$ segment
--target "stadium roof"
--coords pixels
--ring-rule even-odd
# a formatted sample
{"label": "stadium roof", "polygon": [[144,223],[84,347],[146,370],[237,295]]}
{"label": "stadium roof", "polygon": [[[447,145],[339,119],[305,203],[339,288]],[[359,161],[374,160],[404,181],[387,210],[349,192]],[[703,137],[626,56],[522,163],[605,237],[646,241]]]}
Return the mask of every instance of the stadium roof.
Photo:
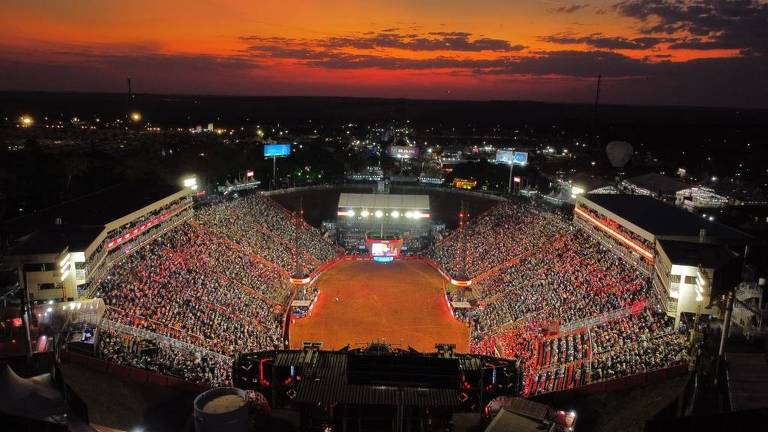
{"label": "stadium roof", "polygon": [[104,230],[103,226],[66,226],[52,225],[54,226],[43,227],[24,237],[14,246],[9,251],[8,255],[13,256],[19,256],[58,253],[69,247],[70,250],[81,251],[85,250],[99,235]]}
{"label": "stadium roof", "polygon": [[295,351],[279,351],[275,360],[275,366],[296,365],[304,365],[304,373],[314,379],[302,379],[297,387],[296,402],[316,403],[320,402],[327,403],[355,404],[364,405],[396,405],[400,397],[405,405],[422,406],[457,406],[459,402],[457,389],[415,388],[399,388],[395,386],[379,385],[368,385],[352,383],[348,378],[349,358],[347,352],[316,352],[309,355],[303,352]]}
{"label": "stadium roof", "polygon": [[645,189],[653,193],[657,193],[663,195],[673,195],[678,191],[686,189],[690,187],[690,185],[684,182],[671,177],[666,176],[656,173],[648,173],[625,180],[627,182],[638,187]]}
{"label": "stadium roof", "polygon": [[79,225],[102,226],[172,195],[182,190],[180,186],[152,183],[123,183],[38,211],[30,215],[18,217],[7,222],[5,226],[8,231],[16,235],[24,235],[34,231],[40,227],[54,224],[57,218],[61,219],[62,223],[66,225]]}
{"label": "stadium roof", "polygon": [[338,208],[355,208],[378,209],[417,210],[429,211],[429,195],[423,195],[379,194],[340,193]]}
{"label": "stadium roof", "polygon": [[594,204],[656,237],[697,237],[701,229],[706,230],[706,236],[721,241],[747,241],[752,238],[745,233],[718,223],[708,221],[702,217],[649,196],[639,195],[613,194],[588,194],[579,198]]}
{"label": "stadium roof", "polygon": [[659,240],[659,244],[664,252],[670,260],[671,264],[694,266],[700,265],[706,268],[711,268],[716,269],[720,267],[736,257],[737,255],[725,246],[721,244],[704,243],[688,241],[666,240]]}

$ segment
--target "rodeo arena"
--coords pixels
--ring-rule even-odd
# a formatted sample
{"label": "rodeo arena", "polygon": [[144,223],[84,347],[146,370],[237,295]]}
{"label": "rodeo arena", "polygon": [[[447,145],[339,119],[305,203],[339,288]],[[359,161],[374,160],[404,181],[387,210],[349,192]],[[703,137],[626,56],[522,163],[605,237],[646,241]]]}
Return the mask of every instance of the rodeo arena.
{"label": "rodeo arena", "polygon": [[[720,314],[712,299],[739,264],[725,246],[747,242],[742,233],[695,216],[648,197],[623,195],[582,195],[572,209],[553,208],[532,198],[491,196],[482,211],[463,201],[466,192],[455,191],[458,224],[448,229],[432,208],[430,191],[403,194],[338,192],[334,217],[315,227],[305,221],[301,201],[285,207],[273,198],[285,191],[245,191],[239,194],[203,194],[192,188],[133,186],[122,186],[54,207],[11,224],[8,229],[20,234],[3,259],[4,267],[15,271],[27,297],[13,316],[4,317],[3,332],[18,336],[3,344],[22,353],[55,350],[65,363],[75,363],[130,380],[195,392],[195,422],[203,422],[211,403],[234,404],[225,430],[238,430],[244,400],[286,423],[273,430],[404,431],[473,430],[578,430],[578,414],[568,406],[551,407],[536,398],[553,393],[584,395],[629,388],[688,373],[695,359],[689,331],[699,317]],[[722,240],[708,243],[710,267],[684,265],[685,248],[705,238]],[[3,380],[25,381],[7,369]],[[662,219],[649,216],[658,210],[667,212]],[[672,268],[691,272],[676,275]]]}

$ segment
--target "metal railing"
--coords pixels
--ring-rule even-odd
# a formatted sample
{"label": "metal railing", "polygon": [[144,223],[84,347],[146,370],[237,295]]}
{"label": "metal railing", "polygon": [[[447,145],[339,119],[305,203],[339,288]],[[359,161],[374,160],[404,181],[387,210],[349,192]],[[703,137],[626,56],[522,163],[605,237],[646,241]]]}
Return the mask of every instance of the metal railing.
{"label": "metal railing", "polygon": [[126,325],[105,318],[100,322],[100,327],[106,328],[116,332],[122,333],[142,339],[148,339],[165,344],[173,348],[201,354],[207,357],[216,359],[223,362],[231,362],[232,358],[222,354],[163,335],[139,328]]}

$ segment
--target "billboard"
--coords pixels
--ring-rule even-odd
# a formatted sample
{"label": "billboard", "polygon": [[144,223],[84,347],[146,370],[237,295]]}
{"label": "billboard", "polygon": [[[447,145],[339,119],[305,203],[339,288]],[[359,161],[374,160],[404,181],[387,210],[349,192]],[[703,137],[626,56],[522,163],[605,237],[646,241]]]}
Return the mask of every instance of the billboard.
{"label": "billboard", "polygon": [[527,164],[528,154],[527,152],[521,152],[509,150],[497,150],[496,155],[496,162],[499,163],[510,164],[523,165]]}
{"label": "billboard", "polygon": [[514,157],[514,152],[510,150],[497,150],[496,155],[496,162],[498,163],[511,164]]}
{"label": "billboard", "polygon": [[398,158],[414,158],[418,157],[418,147],[402,146],[397,146],[393,145],[389,147],[388,152],[390,156]]}
{"label": "billboard", "polygon": [[291,144],[264,144],[264,157],[282,157],[289,156],[291,152]]}

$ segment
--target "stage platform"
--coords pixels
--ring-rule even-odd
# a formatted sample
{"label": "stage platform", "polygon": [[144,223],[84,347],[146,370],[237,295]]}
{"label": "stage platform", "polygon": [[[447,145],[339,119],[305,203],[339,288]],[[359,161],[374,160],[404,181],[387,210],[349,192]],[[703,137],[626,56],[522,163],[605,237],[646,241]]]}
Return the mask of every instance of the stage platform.
{"label": "stage platform", "polygon": [[447,282],[441,274],[424,262],[415,260],[399,260],[389,263],[378,263],[367,260],[343,261],[321,274],[315,282],[320,290],[318,299],[312,309],[311,316],[291,320],[289,333],[291,349],[301,349],[303,342],[323,341],[322,348],[328,350],[339,349],[349,344],[352,349],[374,341],[381,341],[405,349],[410,346],[422,352],[433,352],[435,343],[456,344],[456,352],[468,352],[469,327],[452,316],[444,294],[444,287]]}

